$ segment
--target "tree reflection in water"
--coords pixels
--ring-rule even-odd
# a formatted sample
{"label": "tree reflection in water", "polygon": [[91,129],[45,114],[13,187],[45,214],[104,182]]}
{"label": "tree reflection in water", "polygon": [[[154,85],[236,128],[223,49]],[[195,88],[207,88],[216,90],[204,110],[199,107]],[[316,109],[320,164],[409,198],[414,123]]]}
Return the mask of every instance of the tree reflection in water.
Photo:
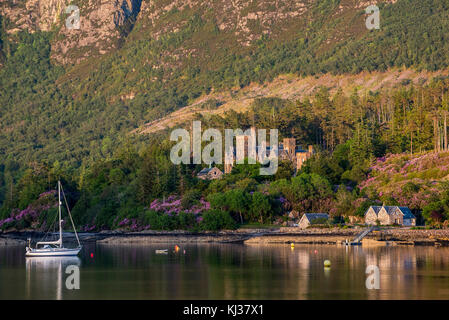
{"label": "tree reflection in water", "polygon": [[[7,299],[164,299],[449,299],[449,248],[423,247],[353,247],[326,245],[295,245],[294,249],[287,245],[179,244],[181,249],[175,253],[174,244],[120,245],[93,244],[84,248],[78,261],[69,261],[64,258],[50,258],[46,260],[25,259],[22,247],[0,247],[0,299]],[[69,290],[65,288],[65,268],[71,264],[80,265],[81,290]],[[380,290],[368,290],[365,285],[366,277],[365,270],[368,265],[377,265],[380,271]],[[168,249],[168,255],[155,254],[155,249]],[[331,260],[331,269],[324,270],[323,260]],[[95,253],[93,259],[89,253]]]}

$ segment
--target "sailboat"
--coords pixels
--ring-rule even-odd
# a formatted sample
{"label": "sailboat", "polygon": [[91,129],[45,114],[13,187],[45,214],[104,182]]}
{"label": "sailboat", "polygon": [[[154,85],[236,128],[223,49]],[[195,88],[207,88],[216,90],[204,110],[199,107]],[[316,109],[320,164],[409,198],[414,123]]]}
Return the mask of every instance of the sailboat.
{"label": "sailboat", "polygon": [[62,203],[61,198],[61,190],[63,193],[62,187],[60,181],[58,181],[58,202],[59,224],[59,239],[55,241],[43,241],[37,242],[35,248],[31,248],[31,239],[28,239],[28,245],[26,248],[26,257],[47,256],[77,256],[80,251],[82,247],[80,243],[79,238],[76,231],[64,193],[63,194],[69,216],[73,227],[78,244],[78,247],[74,248],[65,248],[63,245],[62,227],[61,208]]}

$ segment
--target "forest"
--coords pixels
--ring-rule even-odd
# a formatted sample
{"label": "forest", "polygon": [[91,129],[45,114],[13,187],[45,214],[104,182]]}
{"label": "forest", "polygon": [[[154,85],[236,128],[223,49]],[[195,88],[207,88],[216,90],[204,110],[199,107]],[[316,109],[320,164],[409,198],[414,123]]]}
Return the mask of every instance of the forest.
{"label": "forest", "polygon": [[[279,128],[280,138],[293,136],[300,145],[313,144],[318,153],[296,174],[289,163],[281,163],[278,173],[271,177],[257,176],[257,166],[237,164],[232,173],[217,181],[202,181],[195,177],[201,166],[174,166],[169,161],[170,144],[168,131],[150,135],[129,134],[133,129],[189,104],[212,91],[238,90],[253,83],[267,83],[282,74],[307,75],[340,74],[396,68],[412,68],[418,70],[447,70],[449,60],[448,19],[449,5],[447,1],[424,0],[417,3],[410,0],[400,0],[393,6],[382,7],[382,28],[378,31],[367,31],[328,46],[327,41],[336,23],[325,20],[339,1],[324,1],[318,7],[307,29],[275,40],[265,35],[246,48],[219,42],[223,35],[204,17],[194,13],[182,29],[159,38],[141,38],[138,24],[131,32],[128,39],[115,51],[77,66],[55,65],[51,59],[51,46],[55,32],[18,33],[7,37],[5,33],[6,17],[0,18],[0,228],[45,229],[55,213],[54,188],[60,178],[67,190],[76,223],[84,230],[127,228],[131,230],[176,228],[214,230],[252,223],[267,224],[285,222],[289,210],[329,212],[336,222],[362,215],[368,204],[385,202],[409,205],[422,223],[438,226],[449,218],[447,190],[444,180],[447,145],[447,113],[449,109],[449,79],[443,76],[414,83],[407,78],[394,88],[370,92],[355,90],[350,95],[340,90],[331,94],[330,88],[318,88],[313,95],[296,100],[287,100],[275,97],[255,99],[250,111],[242,113],[230,112],[223,116],[199,117],[204,127],[225,128]],[[418,157],[434,165],[425,176],[410,177],[406,167]],[[398,190],[385,189],[392,183],[382,172],[390,162],[398,166]],[[187,55],[175,63],[169,53],[190,47],[203,53],[193,57]],[[122,97],[131,92],[136,93],[132,100]]]}
{"label": "forest", "polygon": [[[241,164],[234,167],[231,173],[218,180],[200,180],[196,175],[205,165],[173,165],[170,160],[170,150],[174,143],[169,140],[169,133],[165,132],[149,137],[150,143],[139,144],[130,139],[114,152],[112,156],[96,161],[89,167],[82,166],[79,170],[68,170],[57,164],[34,161],[14,184],[11,172],[21,166],[13,160],[9,160],[1,169],[5,195],[1,209],[1,228],[46,228],[49,220],[57,213],[54,204],[56,180],[61,179],[66,188],[75,223],[87,231],[119,228],[134,231],[149,229],[169,230],[184,229],[197,231],[227,229],[249,224],[268,225],[287,222],[289,212],[329,212],[335,224],[342,224],[352,216],[362,216],[369,205],[383,203],[409,206],[422,224],[435,227],[442,226],[448,219],[448,190],[444,178],[449,172],[449,160],[447,146],[447,100],[449,96],[449,78],[437,78],[427,84],[402,86],[395,89],[360,96],[356,91],[348,96],[339,91],[332,95],[327,88],[320,88],[313,97],[293,101],[277,98],[261,98],[255,100],[249,111],[243,113],[229,112],[223,116],[199,117],[204,128],[220,129],[238,127],[279,128],[280,137],[295,137],[299,145],[313,144],[318,151],[297,173],[289,161],[282,161],[275,176],[260,176],[258,165]],[[390,174],[385,176],[387,163],[397,165],[398,177],[388,166]],[[417,176],[413,166],[419,157],[422,176]]]}

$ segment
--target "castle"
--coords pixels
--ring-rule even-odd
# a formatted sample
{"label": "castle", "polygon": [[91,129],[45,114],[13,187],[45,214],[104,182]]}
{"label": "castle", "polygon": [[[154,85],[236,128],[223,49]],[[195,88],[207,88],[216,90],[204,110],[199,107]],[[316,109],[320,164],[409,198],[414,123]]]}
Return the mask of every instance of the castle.
{"label": "castle", "polygon": [[314,154],[314,150],[312,145],[309,145],[307,150],[302,149],[300,146],[296,146],[296,138],[284,138],[282,143],[279,146],[279,160],[289,160],[293,163],[293,167],[297,170],[300,170],[304,162],[308,159]]}
{"label": "castle", "polygon": [[[279,161],[290,161],[296,172],[300,170],[305,161],[311,157],[314,153],[314,149],[312,145],[308,146],[307,150],[302,149],[301,146],[297,146],[295,138],[289,137],[291,138],[284,138],[282,143],[278,143],[278,157]],[[250,153],[249,146],[249,141],[250,135],[244,134],[234,135],[238,146],[243,144],[243,158],[248,158],[248,154]],[[236,148],[233,146],[232,151],[233,153],[231,163],[224,162],[224,174],[232,173],[231,172],[236,160]],[[190,130],[190,159],[193,159],[194,135],[195,128],[191,123]],[[201,140],[201,125],[195,129],[198,130],[196,138]],[[269,159],[271,151],[270,146],[266,146],[266,155]],[[259,154],[260,146],[255,145],[255,150],[256,154]],[[200,176],[204,178],[208,177],[208,172],[203,172]],[[256,132],[256,130],[253,126],[249,131]],[[201,148],[201,141],[200,143],[199,147]],[[212,163],[208,165],[211,167]],[[240,153],[239,157],[242,157]],[[225,149],[224,153],[226,153]]]}
{"label": "castle", "polygon": [[[302,149],[301,146],[296,146],[296,138],[284,138],[282,143],[279,144],[278,149],[278,156],[280,161],[291,161],[294,169],[297,171],[300,170],[304,162],[311,157],[314,153],[314,149],[312,145],[309,145],[307,150]],[[244,139],[245,157],[247,157],[248,153],[248,138],[250,137],[243,135],[245,136],[240,136]],[[230,164],[225,164],[224,168],[225,174],[231,173],[234,163]],[[271,148],[267,147],[267,156],[270,152],[270,149]],[[258,152],[258,146],[257,149]]]}

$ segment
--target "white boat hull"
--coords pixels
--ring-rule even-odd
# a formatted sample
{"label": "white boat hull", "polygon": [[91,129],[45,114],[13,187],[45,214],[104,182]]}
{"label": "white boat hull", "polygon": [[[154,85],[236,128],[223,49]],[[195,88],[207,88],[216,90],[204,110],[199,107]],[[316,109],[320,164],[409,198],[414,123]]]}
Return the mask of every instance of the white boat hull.
{"label": "white boat hull", "polygon": [[28,257],[45,256],[77,256],[82,248],[57,248],[35,249],[31,249],[27,248],[26,256]]}
{"label": "white boat hull", "polygon": [[[37,242],[34,250],[31,246],[31,238],[28,239],[28,245],[26,248],[26,257],[43,257],[74,256],[78,255],[82,247],[77,234],[76,229],[71,216],[69,207],[62,188],[60,181],[58,181],[58,202],[59,224],[59,239],[55,241],[41,241]],[[63,229],[62,225],[63,221],[61,218],[61,191],[62,191],[67,208],[68,213],[78,244],[78,248],[67,248],[63,247]]]}

